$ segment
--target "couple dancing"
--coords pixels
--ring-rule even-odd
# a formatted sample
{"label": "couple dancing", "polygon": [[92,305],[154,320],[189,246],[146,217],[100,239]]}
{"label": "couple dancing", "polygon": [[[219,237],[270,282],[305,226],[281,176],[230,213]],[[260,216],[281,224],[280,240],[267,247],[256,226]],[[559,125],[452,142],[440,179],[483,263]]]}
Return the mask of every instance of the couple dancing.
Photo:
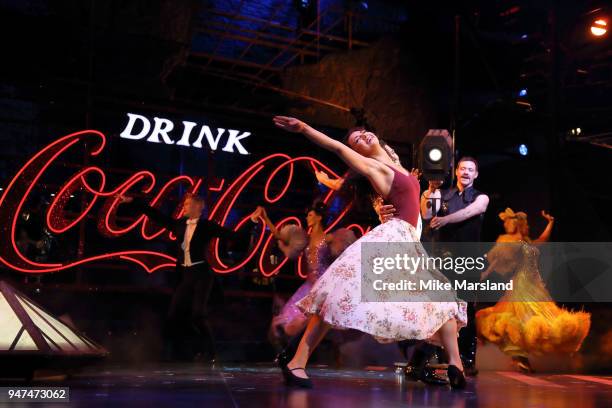
{"label": "couple dancing", "polygon": [[[403,168],[386,144],[374,134],[362,128],[351,129],[348,133],[345,143],[333,139],[295,118],[278,116],[273,118],[276,126],[287,131],[302,134],[318,145],[337,154],[350,167],[352,175],[343,183],[352,186],[357,200],[370,200],[381,195],[385,201],[396,208],[395,216],[372,230],[348,247],[313,285],[308,294],[295,304],[310,318],[293,359],[279,361],[287,383],[307,388],[312,387],[312,383],[305,370],[309,357],[331,328],[346,329],[356,329],[374,336],[379,342],[393,342],[409,339],[421,340],[441,344],[447,353],[449,362],[448,373],[451,388],[464,388],[466,384],[457,341],[458,330],[467,324],[466,303],[457,299],[453,292],[451,301],[428,301],[384,302],[381,295],[380,302],[361,302],[361,242],[419,242],[420,232],[416,230],[420,223],[419,183],[416,178]],[[416,272],[420,279],[432,278],[441,279],[438,271],[421,269]],[[419,256],[416,247],[409,250],[415,253],[408,256]]]}

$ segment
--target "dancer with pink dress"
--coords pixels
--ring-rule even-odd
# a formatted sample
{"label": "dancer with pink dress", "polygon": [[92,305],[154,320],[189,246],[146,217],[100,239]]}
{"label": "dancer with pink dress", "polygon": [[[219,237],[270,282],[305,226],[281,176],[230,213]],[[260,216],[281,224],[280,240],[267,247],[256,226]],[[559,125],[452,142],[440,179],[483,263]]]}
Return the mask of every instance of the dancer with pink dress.
{"label": "dancer with pink dress", "polygon": [[[273,119],[276,126],[287,131],[302,134],[320,146],[335,153],[347,163],[354,173],[366,179],[370,188],[369,194],[362,192],[354,195],[358,200],[380,195],[397,210],[394,217],[370,231],[348,247],[314,284],[308,295],[298,302],[297,306],[311,318],[294,356],[290,361],[280,363],[286,383],[308,388],[313,385],[305,370],[309,357],[330,328],[343,329],[356,329],[374,336],[379,342],[391,342],[408,339],[414,339],[441,343],[448,354],[449,362],[448,374],[451,388],[464,388],[466,384],[457,343],[458,330],[467,323],[466,303],[458,299],[454,293],[448,293],[452,301],[435,301],[422,292],[410,292],[411,301],[399,302],[387,302],[384,292],[377,293],[380,299],[368,302],[361,301],[361,243],[419,242],[419,197],[420,191],[418,181],[393,158],[376,135],[361,128],[349,131],[346,144],[331,138],[294,118],[278,116]],[[420,279],[448,280],[439,271],[420,268],[415,272]],[[409,245],[409,256],[419,257],[425,252],[420,245]],[[365,183],[353,183],[356,187]],[[371,284],[364,278],[364,284]]]}
{"label": "dancer with pink dress", "polygon": [[299,334],[305,329],[308,318],[297,306],[298,301],[307,295],[315,282],[322,275],[333,260],[347,247],[357,239],[353,232],[345,228],[340,228],[328,234],[325,230],[324,220],[327,214],[327,204],[317,200],[307,211],[306,220],[308,231],[294,224],[287,225],[279,230],[270,219],[264,207],[258,207],[251,217],[255,221],[260,217],[270,230],[277,241],[280,250],[290,259],[297,259],[301,254],[305,258],[306,280],[287,301],[282,308],[279,314],[273,317],[270,329],[270,337],[277,340],[281,339],[287,341]]}

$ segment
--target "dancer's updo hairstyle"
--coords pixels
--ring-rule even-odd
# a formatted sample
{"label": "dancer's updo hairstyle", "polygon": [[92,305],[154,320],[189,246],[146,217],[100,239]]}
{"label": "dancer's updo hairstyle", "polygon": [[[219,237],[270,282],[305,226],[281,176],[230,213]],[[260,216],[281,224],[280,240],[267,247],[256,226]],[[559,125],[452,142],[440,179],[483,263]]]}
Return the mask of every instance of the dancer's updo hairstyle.
{"label": "dancer's updo hairstyle", "polygon": [[325,228],[325,222],[328,212],[328,206],[323,202],[319,200],[316,200],[306,211],[306,215],[311,211],[315,212],[317,215],[321,216],[323,225]]}

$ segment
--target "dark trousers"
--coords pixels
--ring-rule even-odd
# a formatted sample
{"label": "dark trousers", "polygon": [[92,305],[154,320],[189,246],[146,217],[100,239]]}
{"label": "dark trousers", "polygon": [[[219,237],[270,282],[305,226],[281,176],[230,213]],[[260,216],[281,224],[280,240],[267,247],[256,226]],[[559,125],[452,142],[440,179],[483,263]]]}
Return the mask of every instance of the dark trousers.
{"label": "dark trousers", "polygon": [[208,303],[214,282],[214,274],[206,263],[188,267],[180,267],[179,270],[182,274],[182,278],[173,295],[168,313],[168,318],[166,330],[166,334],[171,346],[173,354],[182,357],[190,358],[195,354],[199,352],[208,357],[215,356],[215,348],[213,334],[208,319]]}
{"label": "dark trousers", "polygon": [[471,364],[475,364],[477,347],[477,340],[476,321],[475,317],[476,311],[474,302],[468,302],[467,312],[468,322],[466,326],[460,330],[458,341],[459,350],[464,363]]}
{"label": "dark trousers", "polygon": [[[465,365],[471,366],[475,365],[477,346],[477,338],[475,316],[475,303],[471,302],[467,306],[468,324],[459,331],[459,335],[458,342],[459,350],[462,360]],[[409,365],[418,369],[427,363],[434,354],[438,353],[438,356],[442,357],[446,360],[446,354],[441,352],[440,348],[424,342],[419,343],[411,341],[403,341],[399,343],[401,349],[405,356],[407,355],[407,348],[411,346],[415,346]]]}

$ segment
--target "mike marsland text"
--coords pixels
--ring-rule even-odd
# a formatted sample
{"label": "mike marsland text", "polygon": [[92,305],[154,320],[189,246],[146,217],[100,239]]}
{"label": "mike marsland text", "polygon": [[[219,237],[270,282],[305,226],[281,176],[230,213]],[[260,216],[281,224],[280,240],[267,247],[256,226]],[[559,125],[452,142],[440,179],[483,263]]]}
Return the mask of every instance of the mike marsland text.
{"label": "mike marsland text", "polygon": [[455,280],[454,282],[442,281],[434,279],[422,280],[416,281],[402,280],[394,282],[387,282],[383,280],[375,280],[373,283],[374,290],[379,291],[448,291],[452,290],[459,291],[504,291],[513,290],[513,280],[506,282],[492,282],[488,280],[480,282],[470,282],[466,280]]}

